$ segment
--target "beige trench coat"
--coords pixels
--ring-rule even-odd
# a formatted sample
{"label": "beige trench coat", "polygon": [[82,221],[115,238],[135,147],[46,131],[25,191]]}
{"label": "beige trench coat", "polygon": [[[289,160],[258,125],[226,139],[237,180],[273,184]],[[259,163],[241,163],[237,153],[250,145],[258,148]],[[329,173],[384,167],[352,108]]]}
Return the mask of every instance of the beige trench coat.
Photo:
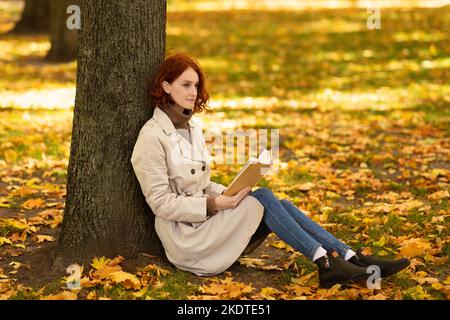
{"label": "beige trench coat", "polygon": [[221,273],[231,266],[243,252],[262,220],[264,208],[257,199],[251,196],[246,196],[235,209],[222,209],[214,216],[207,218],[206,194],[214,197],[219,195],[227,187],[210,181],[210,159],[202,131],[201,120],[193,116],[189,122],[192,145],[177,132],[171,120],[160,108],[156,107],[153,116],[142,128],[135,144],[131,159],[132,165],[148,204],[156,216],[155,221],[155,229],[164,247],[168,259],[178,268],[202,276],[209,276]]}

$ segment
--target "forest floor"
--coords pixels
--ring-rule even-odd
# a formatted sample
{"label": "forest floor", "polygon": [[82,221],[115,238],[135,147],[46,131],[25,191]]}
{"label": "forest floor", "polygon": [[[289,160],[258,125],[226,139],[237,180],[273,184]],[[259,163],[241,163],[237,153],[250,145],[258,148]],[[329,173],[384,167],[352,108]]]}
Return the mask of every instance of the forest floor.
{"label": "forest floor", "polygon": [[[407,256],[412,262],[408,268],[381,282],[381,290],[358,285],[319,289],[316,266],[272,234],[252,255],[241,258],[224,273],[216,277],[200,277],[175,269],[164,260],[144,254],[132,260],[115,257],[98,257],[82,268],[80,289],[69,289],[76,276],[51,271],[51,254],[56,246],[65,205],[67,171],[72,125],[76,62],[50,64],[43,59],[50,45],[48,35],[12,35],[7,33],[21,13],[18,7],[2,1],[0,13],[0,89],[0,269],[0,299],[448,299],[450,295],[449,241],[450,117],[450,67],[450,8],[383,8],[381,31],[366,28],[367,11],[360,8],[286,11],[268,10],[184,11],[168,12],[167,47],[189,52],[198,58],[208,75],[212,112],[202,115],[205,128],[218,128],[222,133],[232,129],[267,129],[279,134],[278,173],[263,179],[259,186],[269,187],[281,199],[287,199],[336,236],[355,249],[365,248],[366,252],[391,258]],[[228,185],[242,165],[213,164],[211,180]]]}

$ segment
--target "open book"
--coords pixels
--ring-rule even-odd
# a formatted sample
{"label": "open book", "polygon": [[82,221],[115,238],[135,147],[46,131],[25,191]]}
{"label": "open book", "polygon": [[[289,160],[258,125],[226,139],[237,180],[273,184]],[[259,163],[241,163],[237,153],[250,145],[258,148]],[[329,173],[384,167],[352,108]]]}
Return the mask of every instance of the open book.
{"label": "open book", "polygon": [[241,190],[247,187],[254,187],[257,183],[268,170],[272,165],[272,155],[270,151],[266,149],[264,149],[257,158],[251,157],[249,159],[228,187],[223,193],[223,195],[228,196],[233,196]]}

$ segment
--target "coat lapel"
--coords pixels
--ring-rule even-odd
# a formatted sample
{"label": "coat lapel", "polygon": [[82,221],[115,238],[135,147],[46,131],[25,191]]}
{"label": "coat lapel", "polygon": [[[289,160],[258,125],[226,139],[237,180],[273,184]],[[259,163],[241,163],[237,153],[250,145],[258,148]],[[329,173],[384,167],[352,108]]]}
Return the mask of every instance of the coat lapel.
{"label": "coat lapel", "polygon": [[163,130],[168,136],[173,137],[172,135],[176,135],[176,140],[180,147],[183,157],[193,160],[202,161],[207,161],[207,151],[204,147],[202,138],[202,134],[197,131],[201,128],[198,123],[199,119],[194,118],[194,116],[188,121],[192,144],[181,136],[176,130],[172,122],[165,112],[158,107],[156,107],[154,111],[153,117],[161,126]]}

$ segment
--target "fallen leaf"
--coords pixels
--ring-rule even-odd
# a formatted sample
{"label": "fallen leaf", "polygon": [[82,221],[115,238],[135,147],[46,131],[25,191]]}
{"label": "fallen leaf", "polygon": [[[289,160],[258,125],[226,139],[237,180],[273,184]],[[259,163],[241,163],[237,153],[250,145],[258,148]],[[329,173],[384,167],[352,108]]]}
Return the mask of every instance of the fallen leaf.
{"label": "fallen leaf", "polygon": [[4,208],[9,208],[10,206],[10,199],[6,197],[0,197],[0,209],[1,207]]}
{"label": "fallen leaf", "polygon": [[122,271],[121,267],[117,265],[113,266],[106,265],[106,266],[95,271],[93,274],[94,277],[98,277],[101,279],[103,279],[109,277],[111,273]]}
{"label": "fallen leaf", "polygon": [[312,276],[316,273],[312,272],[299,278],[294,278],[292,279],[292,283],[297,284],[303,286],[307,285],[307,284]]}
{"label": "fallen leaf", "polygon": [[271,241],[268,245],[274,247],[278,249],[282,249],[288,252],[295,252],[295,250],[290,246],[283,241],[282,240],[278,241]]}
{"label": "fallen leaf", "polygon": [[41,297],[41,300],[77,300],[77,298],[78,298],[76,293],[67,291],[65,291],[59,294],[46,296]]}
{"label": "fallen leaf", "polygon": [[303,191],[308,191],[312,189],[316,185],[312,184],[314,183],[308,182],[297,186],[298,190]]}
{"label": "fallen leaf", "polygon": [[18,262],[12,261],[14,262],[9,263],[9,266],[13,267],[16,271],[17,270],[21,268],[26,268],[31,269],[31,267],[29,265],[20,263]]}
{"label": "fallen leaf", "polygon": [[[140,289],[141,285],[139,280],[135,275],[122,271],[117,271],[109,274],[109,278],[116,283],[121,284],[126,288],[129,289]],[[118,266],[113,266],[116,267]]]}
{"label": "fallen leaf", "polygon": [[124,262],[124,258],[121,256],[117,256],[108,263],[109,266],[114,266],[120,264],[123,260]]}
{"label": "fallen leaf", "polygon": [[298,297],[308,295],[312,294],[311,293],[312,289],[310,286],[306,286],[298,285],[295,284],[293,285],[286,286],[286,289],[290,290],[288,291],[293,291],[296,296]]}
{"label": "fallen leaf", "polygon": [[252,267],[264,270],[282,270],[284,269],[280,267],[275,265],[268,265],[261,259],[253,258],[249,258],[243,257],[238,260],[240,264],[241,264],[247,267]]}
{"label": "fallen leaf", "polygon": [[8,244],[12,244],[11,240],[5,237],[0,237],[0,246],[6,243]]}
{"label": "fallen leaf", "polygon": [[373,253],[374,253],[372,248],[368,247],[366,247],[360,252],[364,255],[373,255]]}
{"label": "fallen leaf", "polygon": [[442,191],[438,191],[432,194],[427,196],[428,199],[435,201],[440,201],[441,199],[448,198],[450,197],[450,194],[448,190],[440,190]]}
{"label": "fallen leaf", "polygon": [[255,289],[251,285],[243,284],[245,283],[234,282],[232,277],[227,277],[227,278],[219,280],[219,282],[214,282],[209,285],[202,285],[200,288],[200,292],[204,293],[207,295],[218,296],[223,299],[234,299],[241,298],[247,294],[251,293]]}
{"label": "fallen leaf", "polygon": [[441,290],[445,288],[445,286],[440,283],[433,283],[431,286],[435,289],[440,291]]}
{"label": "fallen leaf", "polygon": [[38,190],[30,188],[30,187],[25,186],[22,186],[17,189],[14,193],[21,197],[28,196],[26,195],[34,194],[38,192]]}
{"label": "fallen leaf", "polygon": [[16,161],[18,157],[18,153],[13,150],[6,150],[4,153],[4,158],[5,158],[7,162],[12,163]]}
{"label": "fallen leaf", "polygon": [[94,257],[92,261],[91,266],[97,270],[104,268],[111,260],[103,256],[101,257]]}
{"label": "fallen leaf", "polygon": [[408,239],[401,243],[401,248],[399,252],[398,256],[403,256],[408,258],[412,258],[426,253],[426,251],[431,249],[431,245],[426,241],[418,238],[414,238],[412,239]]}
{"label": "fallen leaf", "polygon": [[30,209],[41,208],[45,207],[45,200],[44,200],[40,198],[35,198],[37,199],[29,199],[20,206],[26,209]]}
{"label": "fallen leaf", "polygon": [[283,295],[283,292],[271,287],[265,287],[261,289],[258,295],[257,295],[259,299],[276,300],[278,296]]}
{"label": "fallen leaf", "polygon": [[366,299],[370,300],[387,300],[387,297],[382,293],[378,293],[378,294],[370,296]]}
{"label": "fallen leaf", "polygon": [[45,241],[49,241],[50,242],[55,241],[55,238],[51,237],[53,236],[43,235],[36,235],[32,238],[38,243],[41,243]]}
{"label": "fallen leaf", "polygon": [[142,269],[142,272],[151,272],[156,274],[156,277],[165,276],[169,274],[170,273],[169,271],[158,266],[154,264],[150,264],[148,265]]}

